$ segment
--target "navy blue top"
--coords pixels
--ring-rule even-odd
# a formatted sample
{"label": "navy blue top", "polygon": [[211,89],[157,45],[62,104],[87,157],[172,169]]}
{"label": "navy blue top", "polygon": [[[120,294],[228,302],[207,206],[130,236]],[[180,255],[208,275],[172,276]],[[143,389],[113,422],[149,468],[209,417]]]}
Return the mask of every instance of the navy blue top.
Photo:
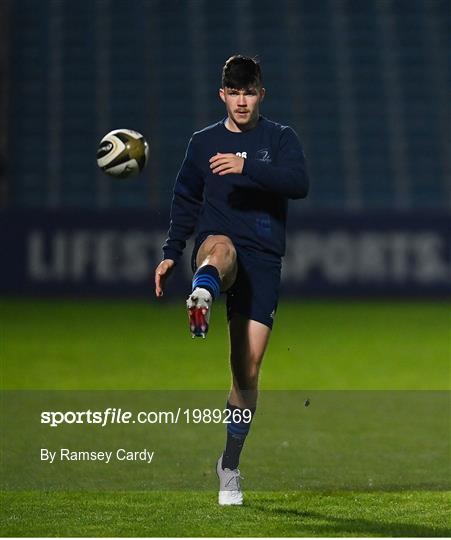
{"label": "navy blue top", "polygon": [[[302,146],[294,130],[287,126],[280,125],[261,116],[255,128],[246,132],[232,132],[225,127],[225,119],[193,134],[188,146],[184,160],[176,180],[172,202],[170,227],[167,240],[163,247],[164,258],[177,261],[180,257],[188,239],[195,230],[197,238],[212,234],[223,234],[229,236],[237,247],[255,250],[279,257],[283,256],[285,251],[285,234],[288,200],[307,197],[309,183]],[[210,169],[209,159],[218,152],[239,154],[246,158],[242,174],[214,175]]]}

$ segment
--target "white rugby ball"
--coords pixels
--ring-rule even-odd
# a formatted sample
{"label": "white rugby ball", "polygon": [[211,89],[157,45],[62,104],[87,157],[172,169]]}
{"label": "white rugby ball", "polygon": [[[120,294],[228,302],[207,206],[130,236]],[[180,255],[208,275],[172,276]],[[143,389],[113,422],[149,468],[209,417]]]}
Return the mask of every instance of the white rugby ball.
{"label": "white rugby ball", "polygon": [[147,164],[149,151],[149,146],[143,135],[133,130],[125,129],[118,129],[110,132],[101,139],[97,152],[97,163],[103,172],[115,178],[127,178],[139,174]]}

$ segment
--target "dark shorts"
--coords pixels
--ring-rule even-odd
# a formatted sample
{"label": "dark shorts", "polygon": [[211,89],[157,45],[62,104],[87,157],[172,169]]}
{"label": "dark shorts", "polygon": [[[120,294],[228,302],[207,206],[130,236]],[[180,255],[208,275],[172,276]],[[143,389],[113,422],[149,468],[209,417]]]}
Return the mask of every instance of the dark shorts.
{"label": "dark shorts", "polygon": [[[237,277],[231,288],[225,293],[227,298],[227,317],[229,321],[236,314],[240,314],[251,320],[257,321],[272,328],[279,297],[281,273],[281,258],[252,250],[241,248],[235,245],[238,266]],[[193,272],[197,269],[196,261],[197,251],[205,237],[195,242],[191,261]]]}

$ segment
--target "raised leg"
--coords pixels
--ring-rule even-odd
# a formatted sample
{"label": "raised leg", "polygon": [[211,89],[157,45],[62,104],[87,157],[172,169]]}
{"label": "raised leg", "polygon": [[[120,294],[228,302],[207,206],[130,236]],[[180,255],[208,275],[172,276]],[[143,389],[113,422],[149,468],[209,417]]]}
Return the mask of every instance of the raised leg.
{"label": "raised leg", "polygon": [[211,235],[202,243],[197,253],[196,262],[198,269],[208,265],[215,267],[218,271],[221,282],[221,291],[223,292],[229,289],[233,284],[236,278],[237,272],[237,257],[235,248],[230,238],[223,235]]}
{"label": "raised leg", "polygon": [[222,235],[210,235],[201,245],[197,254],[196,264],[198,268],[193,278],[191,295],[187,298],[187,304],[190,328],[192,337],[205,337],[209,328],[209,322],[213,300],[218,297],[221,291],[225,291],[234,283],[237,273],[237,260],[236,251],[229,237]]}

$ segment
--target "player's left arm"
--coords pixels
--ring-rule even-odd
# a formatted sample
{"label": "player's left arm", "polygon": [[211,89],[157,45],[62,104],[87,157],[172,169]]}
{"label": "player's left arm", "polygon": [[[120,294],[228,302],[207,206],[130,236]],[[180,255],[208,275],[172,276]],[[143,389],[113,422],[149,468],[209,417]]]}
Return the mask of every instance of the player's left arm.
{"label": "player's left arm", "polygon": [[221,175],[228,174],[238,174],[247,175],[259,188],[294,199],[306,198],[309,188],[309,179],[306,167],[304,151],[296,134],[291,128],[285,127],[282,132],[280,139],[277,165],[249,158],[245,159],[233,154],[218,154],[210,159],[210,166],[213,173]]}

